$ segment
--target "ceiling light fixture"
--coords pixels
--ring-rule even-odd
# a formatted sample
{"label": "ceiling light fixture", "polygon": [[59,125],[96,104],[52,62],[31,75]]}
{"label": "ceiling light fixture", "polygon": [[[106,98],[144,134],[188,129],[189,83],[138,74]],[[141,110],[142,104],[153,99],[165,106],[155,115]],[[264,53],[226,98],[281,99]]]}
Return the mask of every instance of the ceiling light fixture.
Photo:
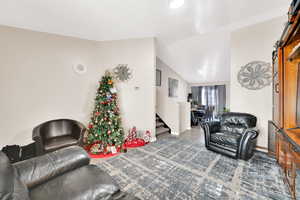
{"label": "ceiling light fixture", "polygon": [[172,9],[176,9],[184,5],[185,1],[186,0],[169,0],[169,7]]}

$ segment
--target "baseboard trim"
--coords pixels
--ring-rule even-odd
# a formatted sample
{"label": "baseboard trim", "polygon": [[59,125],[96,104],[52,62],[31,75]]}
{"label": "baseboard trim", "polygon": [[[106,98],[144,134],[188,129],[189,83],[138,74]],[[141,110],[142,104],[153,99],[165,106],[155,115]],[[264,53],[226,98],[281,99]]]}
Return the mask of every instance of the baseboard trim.
{"label": "baseboard trim", "polygon": [[156,135],[155,137],[151,137],[150,142],[155,142],[157,140]]}
{"label": "baseboard trim", "polygon": [[268,148],[259,146],[257,146],[254,148],[258,151],[261,151],[267,153],[268,153]]}
{"label": "baseboard trim", "polygon": [[171,131],[171,134],[174,135],[179,136],[179,133],[177,132]]}

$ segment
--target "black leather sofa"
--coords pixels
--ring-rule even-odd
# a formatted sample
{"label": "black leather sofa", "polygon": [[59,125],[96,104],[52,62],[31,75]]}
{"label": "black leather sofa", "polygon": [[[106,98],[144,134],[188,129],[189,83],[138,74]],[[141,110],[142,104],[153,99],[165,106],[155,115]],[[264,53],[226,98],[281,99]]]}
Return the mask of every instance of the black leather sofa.
{"label": "black leather sofa", "polygon": [[139,199],[120,191],[118,185],[114,183],[110,176],[95,165],[89,165],[90,159],[86,152],[81,147],[73,146],[74,147],[69,147],[31,159],[13,164],[11,164],[6,156],[3,152],[0,152],[0,199],[3,200],[103,200],[137,200]]}
{"label": "black leather sofa", "polygon": [[205,145],[207,149],[238,159],[247,160],[251,158],[254,152],[256,145],[257,139],[259,132],[256,128],[257,118],[251,114],[243,113],[236,113],[230,112],[222,114],[219,121],[215,121],[202,123],[202,127],[204,131],[205,139]]}
{"label": "black leather sofa", "polygon": [[66,147],[75,145],[82,146],[83,144],[83,137],[86,130],[85,126],[79,122],[74,120],[68,119],[58,119],[54,120],[48,121],[39,125],[33,129],[32,138],[35,142],[36,148],[36,155],[42,155],[46,153],[50,152]]}

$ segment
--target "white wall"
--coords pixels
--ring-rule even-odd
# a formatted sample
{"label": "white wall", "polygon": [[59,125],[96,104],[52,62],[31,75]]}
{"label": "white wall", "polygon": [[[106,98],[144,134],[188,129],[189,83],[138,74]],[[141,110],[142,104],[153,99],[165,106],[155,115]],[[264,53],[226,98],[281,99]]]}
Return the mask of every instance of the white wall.
{"label": "white wall", "polygon": [[278,39],[279,39],[283,29],[283,25],[286,20],[286,17],[280,17],[269,21],[244,28],[234,31],[231,35],[231,96],[230,105],[231,111],[253,113],[258,119],[258,127],[260,130],[260,134],[258,138],[258,146],[263,147],[267,147],[268,143],[268,120],[272,119],[272,87],[268,86],[260,90],[256,90],[254,91],[243,88],[238,82],[237,78],[237,74],[241,67],[250,62],[258,60],[272,63],[272,54],[273,46]]}
{"label": "white wall", "polygon": [[110,67],[114,67],[119,64],[128,64],[128,67],[132,69],[133,75],[132,79],[124,83],[118,83],[117,87],[119,91],[120,105],[123,118],[123,125],[126,130],[135,126],[140,130],[144,131],[149,130],[151,131],[153,138],[155,138],[155,101],[156,97],[155,86],[155,62],[156,54],[155,56],[154,38],[146,38],[144,39],[121,40],[119,41],[103,42],[99,43],[101,59],[103,66]]}
{"label": "white wall", "polygon": [[192,129],[191,128],[191,103],[187,102],[180,102],[179,105],[180,125],[180,133],[184,132],[184,131]]}
{"label": "white wall", "polygon": [[[142,129],[149,129],[154,133],[155,93],[154,79],[155,61],[153,39],[130,40],[113,42],[99,42],[30,31],[0,26],[0,66],[0,123],[1,127],[0,138],[0,149],[3,145],[12,144],[18,144],[23,145],[31,142],[32,129],[37,125],[45,121],[58,118],[72,118],[83,122],[87,124],[94,106],[94,100],[98,86],[98,82],[106,69],[121,63],[129,64],[134,73],[133,80],[120,86],[121,99],[120,104],[124,127],[135,125]],[[72,67],[77,64],[85,64],[88,68],[87,73],[81,76],[74,73]],[[135,85],[141,88],[137,91],[132,90]],[[142,117],[140,114],[143,107]]]}
{"label": "white wall", "polygon": [[[169,98],[177,102],[185,102],[187,101],[188,87],[189,86],[187,82],[178,74],[160,59],[158,57],[156,60],[156,68],[162,71],[161,84],[161,86],[157,87],[156,88],[160,95],[164,97]],[[179,82],[178,92],[178,96],[176,97],[169,97],[168,94],[168,78],[170,78],[177,79]]]}
{"label": "white wall", "polygon": [[[162,119],[171,129],[172,133],[177,135],[186,130],[186,129],[190,129],[190,108],[190,103],[187,103],[188,87],[188,83],[179,75],[174,71],[160,59],[158,57],[156,60],[156,68],[161,70],[161,86],[156,86],[156,111]],[[177,79],[179,83],[178,88],[178,97],[168,97],[168,78]]]}

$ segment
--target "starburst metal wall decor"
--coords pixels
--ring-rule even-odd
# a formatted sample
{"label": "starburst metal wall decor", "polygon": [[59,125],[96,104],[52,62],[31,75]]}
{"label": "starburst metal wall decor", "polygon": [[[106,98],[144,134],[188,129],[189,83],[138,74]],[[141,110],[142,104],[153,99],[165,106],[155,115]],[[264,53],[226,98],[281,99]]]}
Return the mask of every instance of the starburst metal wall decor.
{"label": "starburst metal wall decor", "polygon": [[132,78],[132,72],[130,68],[129,69],[127,64],[119,64],[118,66],[113,69],[114,74],[116,79],[120,81],[126,81]]}
{"label": "starburst metal wall decor", "polygon": [[242,87],[244,87],[250,90],[258,90],[263,88],[271,84],[272,80],[272,71],[271,66],[270,64],[263,61],[253,61],[241,67],[240,71],[238,73],[238,77],[237,75],[238,81]]}

